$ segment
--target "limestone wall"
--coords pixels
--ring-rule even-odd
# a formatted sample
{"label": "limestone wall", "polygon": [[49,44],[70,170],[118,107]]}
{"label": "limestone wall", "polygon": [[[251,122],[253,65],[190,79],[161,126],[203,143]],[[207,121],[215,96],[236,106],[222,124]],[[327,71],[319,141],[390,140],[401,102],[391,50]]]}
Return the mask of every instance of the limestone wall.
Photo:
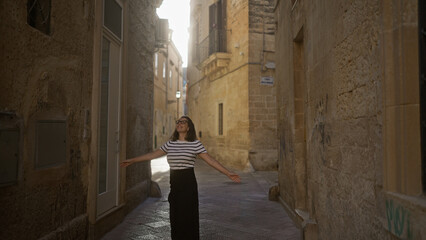
{"label": "limestone wall", "polygon": [[[274,1],[270,0],[269,1],[249,0],[249,60],[250,64],[249,75],[249,108],[250,130],[250,149],[249,154],[250,162],[256,170],[273,170],[277,169],[277,148],[278,144],[276,120],[277,118],[276,111],[276,94],[275,63],[275,36],[274,7]],[[267,82],[266,79],[272,79]]]}
{"label": "limestone wall", "polygon": [[[19,132],[19,148],[16,154],[18,165],[16,182],[0,187],[0,212],[1,216],[0,239],[37,239],[42,237],[84,239],[88,233],[87,205],[88,191],[88,179],[87,172],[89,160],[90,133],[84,131],[90,122],[85,113],[91,109],[93,42],[93,27],[94,5],[90,2],[83,3],[74,1],[52,5],[51,28],[50,35],[45,34],[27,24],[27,1],[2,1],[0,11],[2,25],[0,29],[1,59],[0,76],[0,114],[2,131],[10,120],[14,121]],[[43,168],[36,168],[36,124],[38,120],[63,121],[66,127],[66,161],[56,166]],[[2,172],[3,176],[8,173]]]}
{"label": "limestone wall", "polygon": [[[154,84],[153,61],[155,38],[155,20],[156,18],[154,1],[140,1],[134,0],[126,2],[128,14],[125,18],[125,24],[127,25],[128,35],[124,46],[127,47],[125,54],[126,58],[123,64],[124,75],[127,83],[127,90],[125,94],[125,103],[127,135],[126,136],[126,150],[124,158],[129,158],[141,155],[152,151],[153,118]],[[126,169],[126,197],[127,211],[130,211],[148,197],[151,179],[151,173],[150,162],[137,164]]]}
{"label": "limestone wall", "polygon": [[[0,147],[1,158],[0,212],[1,216],[0,239],[97,239],[121,221],[126,214],[148,196],[151,174],[149,164],[142,164],[123,170],[118,169],[118,206],[101,217],[97,214],[98,148],[99,144],[98,133],[99,113],[102,28],[102,1],[51,1],[50,29],[46,34],[29,25],[27,19],[27,1],[1,1],[0,14],[1,21],[0,34],[1,57],[0,62]],[[154,45],[154,28],[155,6],[149,1],[123,1],[123,37],[121,57],[120,114],[120,124],[118,153],[121,159],[152,150],[152,117],[153,69],[152,60]],[[11,164],[5,161],[5,156],[16,163],[16,177]],[[58,140],[41,147],[44,138]],[[46,158],[53,161],[42,164]],[[13,180],[5,183],[6,177]],[[52,127],[57,127],[60,131],[54,131]]]}
{"label": "limestone wall", "polygon": [[[425,222],[423,194],[421,190],[421,179],[418,174],[420,163],[420,146],[418,114],[419,109],[418,98],[408,97],[418,95],[417,7],[415,1],[395,1],[389,4],[378,1],[277,1],[276,16],[278,27],[276,36],[278,133],[279,137],[279,180],[281,201],[295,221],[304,229],[305,239],[425,239],[424,226]],[[396,123],[401,115],[394,115],[395,106],[404,108],[407,113],[416,108],[417,114],[404,115],[404,120]],[[412,154],[401,155],[408,147]],[[410,177],[401,172],[410,171]],[[410,89],[411,94],[402,94]],[[402,107],[400,102],[405,102],[406,106]],[[391,146],[398,146],[398,151]]]}
{"label": "limestone wall", "polygon": [[[271,170],[277,168],[277,147],[275,93],[275,84],[262,84],[262,77],[274,78],[274,69],[265,67],[268,62],[270,66],[274,64],[274,28],[273,1],[254,1],[228,0],[220,2],[226,5],[226,25],[224,29],[226,33],[226,54],[222,55],[211,54],[209,58],[200,64],[193,57],[190,61],[188,68],[188,78],[189,84],[187,101],[190,116],[194,119],[198,131],[201,131],[201,139],[207,146],[211,154],[227,165],[244,169]],[[191,42],[189,54],[192,58],[197,45],[196,40],[202,41],[208,37],[209,6],[218,1],[192,1],[191,10]],[[218,114],[219,104],[223,104],[224,112],[223,119],[224,135],[218,134],[219,120]],[[226,56],[224,61],[221,56]],[[199,36],[194,36],[197,32]]]}
{"label": "limestone wall", "polygon": [[[213,73],[208,75],[203,75],[194,59],[190,59],[188,67],[188,79],[187,102],[190,117],[194,122],[197,133],[200,139],[206,147],[208,152],[218,160],[229,167],[244,169],[250,168],[248,156],[249,144],[248,93],[248,76],[249,72],[248,59],[248,5],[246,1],[226,1],[227,5],[227,17],[226,21],[227,51],[230,55],[225,68],[214,68]],[[194,4],[191,8],[200,10],[191,13],[191,27],[197,20],[199,24],[200,40],[208,36],[208,7],[216,1],[198,1],[199,5]],[[219,104],[223,104],[223,135],[219,135]],[[194,50],[190,47],[190,53]]]}

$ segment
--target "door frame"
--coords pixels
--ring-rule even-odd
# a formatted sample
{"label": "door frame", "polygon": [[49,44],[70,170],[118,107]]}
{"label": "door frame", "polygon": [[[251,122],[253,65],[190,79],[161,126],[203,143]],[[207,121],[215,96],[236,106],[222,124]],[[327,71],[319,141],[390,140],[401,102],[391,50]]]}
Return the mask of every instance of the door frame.
{"label": "door frame", "polygon": [[[122,43],[112,34],[108,31],[104,30],[102,35],[101,42],[101,50],[104,38],[108,40],[110,44],[110,51],[109,53],[111,58],[111,46],[115,45],[118,49],[118,55],[117,59],[112,60],[109,58],[110,62],[118,62],[117,71],[118,83],[118,89],[116,89],[117,111],[116,115],[117,121],[112,130],[108,121],[108,140],[110,135],[110,134],[114,134],[113,138],[112,147],[108,141],[107,150],[113,148],[112,151],[115,151],[113,157],[117,161],[114,163],[115,167],[115,176],[113,179],[107,178],[106,186],[108,187],[110,179],[115,182],[115,191],[114,195],[115,199],[111,201],[115,202],[112,207],[107,207],[106,211],[99,201],[105,201],[106,199],[100,200],[113,193],[106,192],[99,194],[98,178],[97,177],[96,200],[96,213],[97,217],[104,215],[112,211],[119,206],[119,199],[120,173],[119,169],[120,151],[120,146],[121,112],[122,108],[121,105],[122,101],[121,97],[122,81]],[[99,178],[99,167],[100,135],[100,126],[98,126],[98,142],[97,175]],[[98,99],[99,111],[97,112],[98,116],[98,124],[100,120],[101,108],[101,94],[99,94]],[[110,100],[111,95],[113,95],[110,87],[108,90],[108,110],[112,102]],[[109,155],[107,157],[107,167],[111,165],[108,160]],[[102,74],[101,72],[99,80],[99,85],[101,82]],[[111,115],[108,111],[108,119],[109,120]],[[108,86],[116,86],[110,84]],[[102,57],[102,51],[101,53],[101,59]],[[107,73],[111,75],[111,72]],[[111,68],[108,69],[111,71]],[[107,169],[107,173],[109,172]],[[102,59],[101,62],[102,65]]]}
{"label": "door frame", "polygon": [[[93,59],[92,66],[93,70],[92,83],[92,92],[90,112],[90,138],[87,139],[90,141],[89,160],[87,165],[88,173],[87,211],[89,223],[95,225],[103,218],[118,210],[123,206],[125,190],[125,169],[118,168],[117,183],[117,206],[100,215],[97,214],[98,176],[98,161],[99,131],[98,127],[100,107],[100,85],[102,57],[102,39],[106,34],[109,40],[113,35],[109,30],[104,27],[104,0],[94,2],[94,16],[93,37]],[[119,41],[121,45],[120,66],[120,72],[119,107],[120,111],[119,120],[119,146],[118,161],[125,158],[126,134],[126,102],[125,93],[127,84],[126,77],[126,59],[127,51],[125,46],[128,32],[127,26],[128,22],[126,16],[128,4],[126,0],[116,0],[122,8],[122,35]],[[113,41],[118,41],[114,37]]]}

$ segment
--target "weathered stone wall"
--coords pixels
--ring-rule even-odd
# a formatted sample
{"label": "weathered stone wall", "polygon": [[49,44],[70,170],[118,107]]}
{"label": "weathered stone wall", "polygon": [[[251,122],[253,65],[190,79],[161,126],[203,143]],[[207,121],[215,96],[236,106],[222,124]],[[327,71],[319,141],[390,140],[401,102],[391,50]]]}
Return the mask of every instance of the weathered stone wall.
{"label": "weathered stone wall", "polygon": [[[242,169],[251,169],[248,154],[250,144],[248,110],[248,76],[249,72],[248,59],[249,46],[248,35],[248,1],[226,1],[227,5],[226,31],[227,41],[227,51],[230,55],[226,68],[215,68],[211,75],[203,75],[194,59],[190,60],[188,67],[188,82],[187,103],[190,117],[194,122],[197,133],[201,133],[201,140],[211,155],[224,164],[230,167]],[[216,1],[199,1],[193,3],[191,17],[191,27],[197,20],[199,24],[199,39],[202,40],[208,37],[209,6]],[[223,103],[223,135],[219,135],[218,131],[219,119],[218,115],[219,103]]]}
{"label": "weathered stone wall", "polygon": [[[127,78],[127,90],[126,94],[127,100],[126,104],[127,122],[126,158],[138,156],[152,151],[153,117],[153,106],[154,82],[153,65],[155,26],[155,22],[156,18],[154,1],[142,1],[134,0],[127,2],[128,6],[128,41],[127,56],[125,69]],[[128,208],[132,209],[143,200],[148,197],[151,175],[150,162],[132,165],[126,169],[126,197]]]}
{"label": "weathered stone wall", "polygon": [[257,170],[277,170],[277,147],[278,143],[276,122],[277,117],[276,112],[276,84],[273,82],[261,82],[262,78],[269,77],[275,81],[275,67],[271,66],[275,63],[275,38],[274,1],[270,0],[266,1],[262,0],[249,0],[249,62],[251,63],[249,69],[249,109],[250,131],[250,146],[249,157],[251,165]]}
{"label": "weathered stone wall", "polygon": [[[0,66],[0,134],[4,134],[4,129],[19,129],[19,148],[15,156],[18,160],[18,170],[17,181],[0,185],[0,213],[2,217],[0,221],[0,239],[95,239],[100,237],[123,219],[125,215],[148,196],[151,180],[151,173],[149,163],[136,165],[127,169],[127,173],[120,175],[118,198],[120,207],[100,219],[96,213],[97,187],[98,146],[97,127],[98,114],[100,53],[102,36],[102,3],[98,1],[52,1],[50,33],[45,34],[27,24],[27,1],[1,1],[0,16],[2,24],[0,30],[1,61]],[[153,83],[153,68],[155,1],[124,1],[123,6],[123,32],[121,76],[120,135],[120,159],[135,156],[152,150]],[[52,166],[36,168],[35,157],[37,153],[36,128],[38,120],[49,121],[65,121],[65,162]],[[1,147],[8,146],[8,142],[1,142]],[[1,169],[2,176],[9,173]]]}
{"label": "weathered stone wall", "polygon": [[[248,114],[248,104],[247,100],[248,96],[247,71],[248,67],[246,66],[237,71],[214,81],[201,81],[198,86],[196,85],[190,88],[191,97],[196,98],[188,102],[189,106],[190,116],[194,121],[196,131],[202,133],[201,140],[209,153],[219,161],[230,167],[242,169],[246,168],[248,163],[248,147],[249,141],[247,116]],[[224,136],[218,136],[218,104],[223,102],[224,110]],[[198,89],[200,95],[195,95]]]}
{"label": "weathered stone wall", "polygon": [[[197,65],[196,61],[192,60],[188,67],[188,75],[189,85],[187,102],[190,115],[196,123],[197,131],[201,131],[202,135],[201,139],[207,146],[210,153],[226,165],[246,169],[269,170],[277,168],[277,149],[275,84],[261,84],[261,77],[274,77],[274,69],[265,67],[274,63],[274,28],[273,1],[255,1],[229,0],[222,2],[226,3],[226,51],[229,55],[225,63],[220,62],[220,56],[211,55],[209,59]],[[209,6],[217,1],[192,1],[191,25],[192,33],[199,33],[199,38],[191,36],[192,41],[197,40],[202,41],[208,38]],[[224,111],[224,135],[218,135],[218,106],[222,102]],[[190,50],[190,58],[195,48],[196,42]],[[199,30],[193,28],[198,22]]]}
{"label": "weathered stone wall", "polygon": [[[394,125],[388,123],[400,118],[392,116],[394,99],[402,100],[406,95],[401,93],[413,88],[410,94],[418,94],[418,81],[417,58],[416,40],[404,41],[400,39],[417,39],[416,28],[417,11],[415,2],[395,1],[386,6],[380,1],[277,1],[276,19],[278,23],[276,38],[277,64],[277,98],[279,145],[279,180],[281,201],[300,226],[304,220],[305,239],[425,239],[424,229],[425,219],[424,200],[421,191],[411,192],[393,187],[411,179],[393,168],[393,159],[402,159],[397,163],[408,171],[417,172],[413,164],[420,164],[420,158],[412,158],[411,154],[402,156],[390,149],[396,142],[411,149],[414,156],[420,149],[420,138],[405,124],[412,122],[411,127],[418,129],[416,114],[406,115],[407,119]],[[407,111],[418,107],[418,103],[407,98]],[[396,81],[400,87],[398,91],[393,91]],[[392,184],[386,188],[384,178]],[[390,150],[384,155],[385,148]]]}
{"label": "weathered stone wall", "polygon": [[[86,110],[90,109],[91,100],[93,45],[93,1],[63,1],[58,4],[52,4],[51,31],[48,36],[27,24],[27,1],[1,1],[0,14],[1,18],[0,39],[1,50],[0,85],[0,116],[3,120],[11,116],[17,119],[20,133],[20,140],[18,158],[18,177],[16,182],[9,185],[0,187],[0,239],[37,239],[43,237],[50,239],[85,239],[88,234],[87,207],[87,170],[90,138],[84,134]],[[36,130],[37,120],[65,120],[67,137],[65,164],[43,168],[35,168]],[[6,117],[5,112],[12,113]]]}

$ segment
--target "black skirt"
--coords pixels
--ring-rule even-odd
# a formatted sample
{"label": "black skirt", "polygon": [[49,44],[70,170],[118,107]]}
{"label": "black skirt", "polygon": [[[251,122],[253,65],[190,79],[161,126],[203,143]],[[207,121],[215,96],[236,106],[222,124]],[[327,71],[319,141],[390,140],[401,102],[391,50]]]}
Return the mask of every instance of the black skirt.
{"label": "black skirt", "polygon": [[197,182],[195,177],[194,168],[178,170],[170,170],[170,192],[168,199],[170,207],[171,236],[173,240],[186,240],[199,239],[199,221],[198,198],[198,193]]}

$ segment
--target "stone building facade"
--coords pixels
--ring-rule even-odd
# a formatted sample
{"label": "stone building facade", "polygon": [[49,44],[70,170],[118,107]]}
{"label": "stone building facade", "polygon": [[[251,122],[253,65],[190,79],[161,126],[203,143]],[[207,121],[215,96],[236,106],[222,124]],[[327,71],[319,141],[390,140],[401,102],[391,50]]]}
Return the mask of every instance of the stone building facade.
{"label": "stone building facade", "polygon": [[[425,106],[420,107],[419,70],[426,69],[424,63],[419,69],[419,57],[425,56],[424,19],[421,29],[419,16],[424,16],[426,8],[422,1],[345,1],[277,0],[275,8],[277,25],[276,44],[277,68],[276,72],[279,146],[279,178],[280,200],[293,218],[304,231],[304,239],[426,239],[425,176],[425,160],[421,158],[422,140],[421,136],[420,113],[425,113]],[[418,45],[423,42],[423,51]]]}
{"label": "stone building facade", "polygon": [[156,16],[155,11],[162,1],[110,0],[97,1],[91,0],[83,1],[20,0],[16,1],[1,1],[0,14],[1,21],[0,34],[1,53],[0,64],[0,215],[0,239],[97,239],[121,221],[127,213],[148,196],[151,184],[151,174],[149,162],[121,170],[118,165],[119,160],[135,156],[152,150],[153,74],[154,35]]}
{"label": "stone building facade", "polygon": [[213,156],[227,166],[242,169],[270,170],[277,169],[276,106],[275,84],[274,33],[275,27],[273,9],[273,1],[245,0],[192,0],[191,4],[189,60],[187,73],[188,81],[187,103],[189,115],[194,121],[199,137]]}
{"label": "stone building facade", "polygon": [[156,149],[162,146],[165,142],[169,140],[175,129],[175,122],[179,117],[183,115],[183,81],[182,58],[172,40],[165,48],[159,48],[155,54],[154,59],[154,119],[153,148]]}

